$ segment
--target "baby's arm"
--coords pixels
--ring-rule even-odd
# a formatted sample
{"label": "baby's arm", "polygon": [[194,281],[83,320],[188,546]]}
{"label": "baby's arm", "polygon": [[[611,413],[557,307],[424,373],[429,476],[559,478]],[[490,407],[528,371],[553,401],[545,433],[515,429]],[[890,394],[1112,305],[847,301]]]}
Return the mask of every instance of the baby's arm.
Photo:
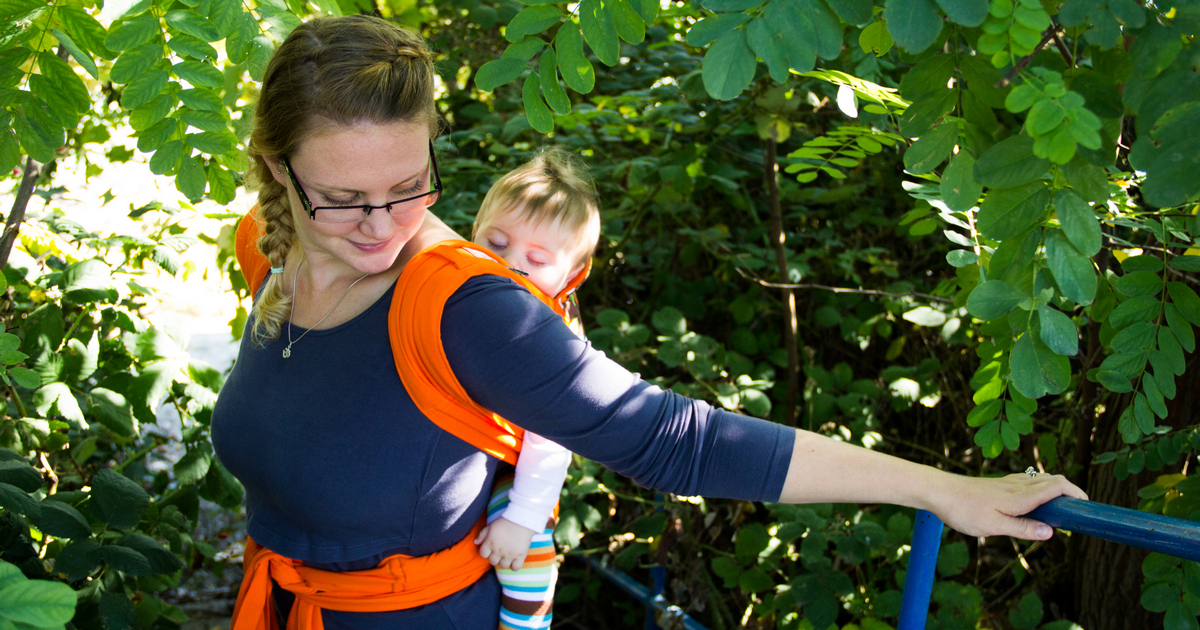
{"label": "baby's arm", "polygon": [[509,492],[509,503],[501,517],[485,527],[476,540],[480,547],[480,555],[499,568],[520,569],[530,548],[531,539],[537,533],[544,531],[552,515],[566,477],[566,471],[571,459],[571,453],[560,445],[530,432],[526,432],[517,465],[513,486]]}

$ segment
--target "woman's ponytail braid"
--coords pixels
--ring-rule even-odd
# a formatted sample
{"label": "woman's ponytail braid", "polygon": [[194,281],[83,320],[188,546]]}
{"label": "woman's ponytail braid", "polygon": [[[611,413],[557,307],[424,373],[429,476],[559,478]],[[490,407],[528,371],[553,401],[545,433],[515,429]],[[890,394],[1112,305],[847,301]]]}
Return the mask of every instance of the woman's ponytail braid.
{"label": "woman's ponytail braid", "polygon": [[[295,230],[291,213],[287,200],[287,190],[283,185],[272,179],[260,186],[258,217],[262,223],[263,233],[256,244],[273,268],[282,268],[295,241]],[[260,345],[279,336],[281,326],[290,317],[291,297],[284,293],[281,280],[283,274],[269,273],[266,278],[258,298],[254,303],[252,311],[254,316],[251,331],[251,342]]]}

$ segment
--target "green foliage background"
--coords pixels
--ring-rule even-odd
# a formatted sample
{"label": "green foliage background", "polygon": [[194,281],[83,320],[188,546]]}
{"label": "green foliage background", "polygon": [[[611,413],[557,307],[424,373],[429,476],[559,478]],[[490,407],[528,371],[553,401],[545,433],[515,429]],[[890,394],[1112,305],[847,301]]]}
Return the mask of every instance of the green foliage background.
{"label": "green foliage background", "polygon": [[[257,80],[276,43],[308,16],[373,11],[422,29],[437,51],[447,132],[438,142],[447,190],[437,211],[464,233],[490,182],[549,142],[563,145],[588,159],[604,204],[604,243],[582,297],[592,343],[649,380],[717,404],[976,476],[1023,470],[1029,464],[1069,475],[1097,499],[1195,520],[1200,516],[1200,483],[1187,466],[1199,445],[1195,327],[1199,326],[1200,194],[1200,2],[1115,0],[752,0],[416,1],[151,0],[0,0],[0,170],[15,189],[7,241],[30,253],[32,264],[6,267],[5,335],[0,340],[7,399],[0,458],[0,604],[0,627],[175,627],[183,618],[157,596],[178,581],[183,561],[202,564],[212,548],[190,538],[198,496],[236,507],[241,489],[211,456],[206,421],[221,375],[188,362],[171,337],[145,324],[136,276],[149,264],[175,273],[172,255],[190,242],[162,207],[133,211],[162,225],[148,238],[89,235],[61,213],[25,218],[21,195],[52,186],[56,160],[122,162],[141,155],[191,200],[232,201],[245,168],[244,143]],[[667,563],[673,577],[666,595],[712,627],[891,627],[905,571],[911,512],[887,506],[775,506],[652,495],[586,461],[573,469],[557,539],[574,554],[602,554],[622,568]],[[1200,627],[1200,567],[1156,555],[1098,565],[1103,548],[1061,538],[1044,546],[952,539],[943,549],[930,626],[975,627]],[[163,399],[182,410],[187,454],[170,475],[149,476],[138,463],[157,442],[140,429]],[[616,611],[575,563],[566,565],[559,606],[596,627],[620,627],[639,613]],[[239,295],[246,287],[225,248],[220,259]],[[78,606],[67,612],[61,583],[78,592]],[[131,130],[137,151],[111,138]]]}

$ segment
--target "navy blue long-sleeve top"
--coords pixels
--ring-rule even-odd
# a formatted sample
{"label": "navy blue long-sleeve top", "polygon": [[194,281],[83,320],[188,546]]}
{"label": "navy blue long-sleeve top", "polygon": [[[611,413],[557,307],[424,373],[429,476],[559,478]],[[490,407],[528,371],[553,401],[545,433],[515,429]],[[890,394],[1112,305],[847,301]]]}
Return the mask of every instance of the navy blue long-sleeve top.
{"label": "navy blue long-sleeve top", "polygon": [[[217,457],[245,485],[249,535],[269,549],[321,569],[362,570],[393,554],[424,555],[446,548],[465,537],[483,513],[498,461],[436,426],[417,410],[396,373],[387,328],[391,290],[359,316],[335,328],[311,331],[292,347],[291,358],[282,359],[283,338],[257,348],[245,335],[238,359],[218,399],[211,425]],[[455,375],[474,400],[513,422],[650,487],[678,494],[774,501],[780,496],[795,438],[792,429],[729,413],[645,383],[575,336],[551,310],[510,279],[486,276],[467,281],[446,304],[442,324],[443,346]],[[500,591],[491,572],[473,586],[433,605],[389,613],[324,612],[326,628],[365,630],[422,625],[422,630],[496,628]]]}

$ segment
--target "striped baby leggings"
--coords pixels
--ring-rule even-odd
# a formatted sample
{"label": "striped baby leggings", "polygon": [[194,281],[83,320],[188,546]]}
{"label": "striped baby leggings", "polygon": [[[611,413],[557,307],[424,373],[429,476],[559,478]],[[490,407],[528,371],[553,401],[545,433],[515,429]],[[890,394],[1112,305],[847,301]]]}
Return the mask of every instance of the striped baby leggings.
{"label": "striped baby leggings", "polygon": [[[551,516],[544,531],[533,536],[530,549],[521,570],[495,569],[502,589],[499,630],[520,630],[547,629],[551,627],[553,597],[557,574],[557,567],[553,542],[553,533],[557,517]],[[488,506],[487,520],[489,524],[501,516],[509,502],[508,493],[512,486],[512,476],[508,475],[496,481]]]}

